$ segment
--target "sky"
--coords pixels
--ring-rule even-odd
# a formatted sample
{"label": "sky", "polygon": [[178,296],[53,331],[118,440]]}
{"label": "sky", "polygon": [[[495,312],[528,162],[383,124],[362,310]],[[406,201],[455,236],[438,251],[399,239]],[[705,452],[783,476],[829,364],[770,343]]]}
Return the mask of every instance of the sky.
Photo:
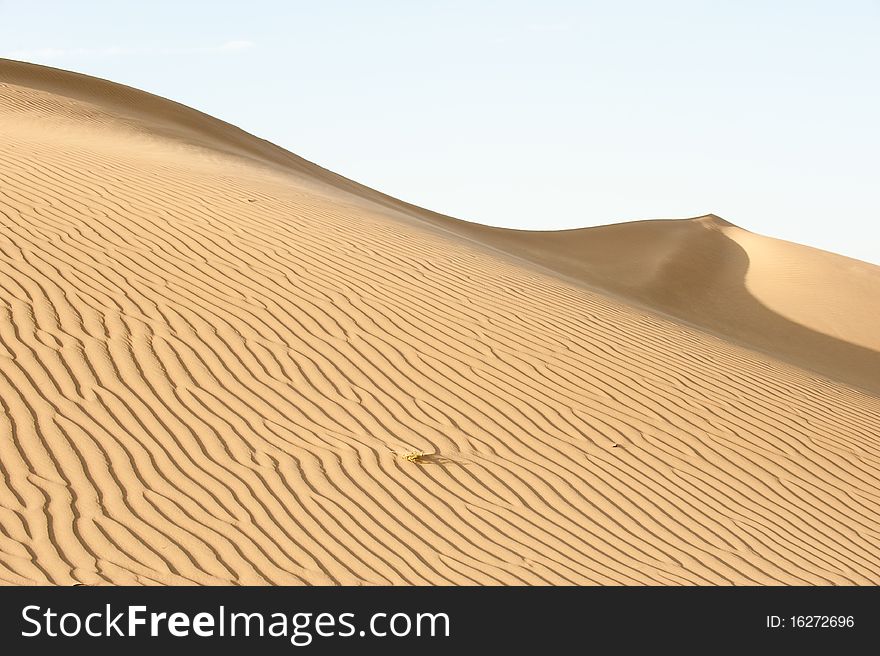
{"label": "sky", "polygon": [[619,1],[370,1],[126,2],[122,1],[0,2],[0,55],[94,75],[149,91],[212,114],[345,176],[412,203],[459,218],[497,226],[550,230],[655,218],[682,218],[714,213],[746,229],[880,264],[880,0],[655,2]]}

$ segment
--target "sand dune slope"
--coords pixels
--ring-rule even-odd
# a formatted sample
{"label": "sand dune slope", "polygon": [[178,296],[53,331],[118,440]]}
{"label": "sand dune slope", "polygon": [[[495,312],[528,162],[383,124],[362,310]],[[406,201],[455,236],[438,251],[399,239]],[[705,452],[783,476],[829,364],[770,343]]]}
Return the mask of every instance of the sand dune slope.
{"label": "sand dune slope", "polygon": [[36,66],[0,61],[0,581],[7,583],[383,584],[880,583],[880,405],[876,342],[877,268],[746,233],[715,218],[600,228],[569,233],[528,234],[472,226],[389,199],[194,110],[114,84]]}
{"label": "sand dune slope", "polygon": [[461,223],[458,230],[576,281],[608,292],[709,330],[735,342],[880,395],[880,267],[830,253],[758,235],[735,226],[714,215],[676,221],[644,221],[567,231],[529,233]]}

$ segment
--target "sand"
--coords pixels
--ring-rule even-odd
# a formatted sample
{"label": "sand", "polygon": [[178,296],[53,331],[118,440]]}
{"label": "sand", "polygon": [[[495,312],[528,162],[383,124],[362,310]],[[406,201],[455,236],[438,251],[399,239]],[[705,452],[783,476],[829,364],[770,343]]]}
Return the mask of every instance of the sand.
{"label": "sand", "polygon": [[564,232],[533,233],[489,228],[437,215],[367,189],[204,114],[136,90],[67,72],[1,60],[0,79],[0,582],[13,584],[880,584],[880,267],[744,231],[713,215],[681,221],[646,221]]}

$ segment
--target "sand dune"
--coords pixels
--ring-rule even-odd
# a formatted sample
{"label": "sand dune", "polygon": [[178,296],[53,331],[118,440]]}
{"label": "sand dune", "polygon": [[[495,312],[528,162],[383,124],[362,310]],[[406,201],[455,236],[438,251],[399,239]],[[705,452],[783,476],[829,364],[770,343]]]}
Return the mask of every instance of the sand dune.
{"label": "sand dune", "polygon": [[750,233],[712,216],[680,221],[650,221],[555,233],[528,233],[477,226],[421,210],[340,177],[220,121],[154,96],[86,76],[1,60],[0,82],[0,581],[5,583],[318,584],[618,584],[880,584],[880,268]]}

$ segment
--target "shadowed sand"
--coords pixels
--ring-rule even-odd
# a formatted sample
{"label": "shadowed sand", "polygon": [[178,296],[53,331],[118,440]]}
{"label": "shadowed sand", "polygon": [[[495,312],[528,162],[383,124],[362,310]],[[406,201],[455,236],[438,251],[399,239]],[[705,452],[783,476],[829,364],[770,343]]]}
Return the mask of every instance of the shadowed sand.
{"label": "shadowed sand", "polygon": [[611,584],[880,583],[880,268],[857,261],[749,233],[711,215],[683,221],[648,221],[571,231],[535,233],[489,228],[437,215],[370,190],[199,112],[127,87],[54,69],[0,60],[0,581],[7,583],[300,583]]}

